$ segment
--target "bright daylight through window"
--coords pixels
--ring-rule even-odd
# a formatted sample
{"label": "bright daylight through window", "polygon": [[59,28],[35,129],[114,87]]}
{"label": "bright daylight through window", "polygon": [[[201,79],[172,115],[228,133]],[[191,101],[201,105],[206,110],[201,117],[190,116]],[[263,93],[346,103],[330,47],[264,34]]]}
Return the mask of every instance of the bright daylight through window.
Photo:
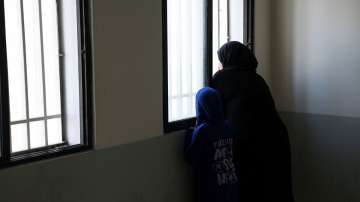
{"label": "bright daylight through window", "polygon": [[230,40],[234,40],[243,42],[244,32],[244,0],[167,0],[166,3],[167,49],[166,68],[167,74],[167,104],[165,111],[167,111],[167,123],[172,123],[186,120],[195,116],[195,95],[198,90],[206,85],[209,78],[208,69],[211,68],[214,74],[218,69],[219,63],[217,55],[217,50],[224,44]]}
{"label": "bright daylight through window", "polygon": [[169,122],[186,119],[195,115],[194,103],[195,99],[195,94],[200,88],[204,86],[205,56],[206,34],[205,35],[206,25],[206,0],[168,0],[168,77],[169,113]]}
{"label": "bright daylight through window", "polygon": [[212,71],[214,75],[219,69],[219,65],[220,63],[217,55],[217,50],[224,44],[229,41],[237,41],[244,42],[244,0],[213,0],[213,32],[212,30],[213,38],[213,56],[212,54],[213,62],[213,69]]}
{"label": "bright daylight through window", "polygon": [[56,1],[52,0],[39,1],[35,0],[15,1],[17,0],[5,0],[6,27],[9,81],[11,129],[11,143],[12,152],[16,152],[57,144],[63,143],[62,133],[61,116],[60,79],[59,58],[59,45],[58,18]]}
{"label": "bright daylight through window", "polygon": [[83,89],[86,85],[86,75],[82,74],[85,70],[88,51],[85,42],[84,23],[84,2],[80,0],[4,0],[5,26],[8,81],[10,115],[9,119],[10,129],[10,153],[16,154],[43,149],[55,148],[86,144],[83,121],[85,114],[84,104],[87,98]]}

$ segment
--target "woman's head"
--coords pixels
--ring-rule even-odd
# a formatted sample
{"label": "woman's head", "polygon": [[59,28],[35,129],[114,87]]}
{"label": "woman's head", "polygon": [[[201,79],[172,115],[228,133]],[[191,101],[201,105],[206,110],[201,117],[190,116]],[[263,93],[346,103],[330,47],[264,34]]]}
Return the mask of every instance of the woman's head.
{"label": "woman's head", "polygon": [[218,54],[219,60],[224,68],[233,67],[244,69],[251,69],[255,70],[258,66],[258,62],[255,56],[250,50],[250,49],[241,43],[236,41],[232,41],[225,44],[218,50]]}

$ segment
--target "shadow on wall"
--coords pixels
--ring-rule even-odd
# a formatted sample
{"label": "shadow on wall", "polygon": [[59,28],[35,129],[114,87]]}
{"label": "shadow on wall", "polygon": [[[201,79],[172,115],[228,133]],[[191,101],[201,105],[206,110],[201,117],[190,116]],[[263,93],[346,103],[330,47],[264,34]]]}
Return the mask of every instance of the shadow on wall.
{"label": "shadow on wall", "polygon": [[360,184],[360,159],[359,161],[360,151],[359,146],[360,138],[359,134],[360,128],[360,118],[349,118],[329,116],[289,113],[283,113],[282,116],[286,124],[291,135],[292,156],[293,168],[294,191],[296,202],[356,202],[360,201],[360,194],[359,190]]}
{"label": "shadow on wall", "polygon": [[360,13],[360,1],[354,0],[333,1],[323,0],[273,0],[272,5],[272,38],[271,42],[272,48],[272,60],[271,77],[273,85],[274,96],[280,110],[285,111],[309,113],[351,117],[360,117],[360,109],[358,105],[360,101],[360,89],[355,87],[360,85],[359,73],[360,55]]}
{"label": "shadow on wall", "polygon": [[[274,0],[278,3],[272,3],[272,42],[271,46],[273,51],[271,52],[272,56],[270,76],[271,76],[273,94],[280,111],[292,111],[292,109],[296,109],[300,106],[306,108],[307,102],[307,83],[306,76],[298,76],[301,75],[306,75],[308,66],[307,61],[308,56],[309,40],[303,40],[306,38],[309,18],[307,15],[302,15],[301,11],[308,8],[309,6],[306,1],[301,2],[292,0]],[[302,26],[298,26],[300,23]]]}
{"label": "shadow on wall", "polygon": [[132,144],[120,146],[108,149],[104,149],[48,161],[44,161],[34,164],[17,167],[4,170],[0,170],[0,185],[1,201],[8,202],[68,202],[72,201],[83,202],[120,202],[177,202],[192,201],[192,184],[190,174],[190,170],[186,165],[183,158],[183,142],[184,134],[179,133]]}

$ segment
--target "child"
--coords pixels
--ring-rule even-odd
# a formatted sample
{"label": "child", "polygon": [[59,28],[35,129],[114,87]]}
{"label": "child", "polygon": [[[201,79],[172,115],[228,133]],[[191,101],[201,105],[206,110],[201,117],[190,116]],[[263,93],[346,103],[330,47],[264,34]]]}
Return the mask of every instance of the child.
{"label": "child", "polygon": [[197,123],[189,142],[186,146],[186,156],[193,168],[196,180],[195,180],[197,191],[197,202],[239,202],[239,195],[238,197],[239,190],[238,180],[233,160],[233,135],[226,121],[225,120],[220,96],[216,90],[207,87],[200,90],[196,96],[196,107]]}

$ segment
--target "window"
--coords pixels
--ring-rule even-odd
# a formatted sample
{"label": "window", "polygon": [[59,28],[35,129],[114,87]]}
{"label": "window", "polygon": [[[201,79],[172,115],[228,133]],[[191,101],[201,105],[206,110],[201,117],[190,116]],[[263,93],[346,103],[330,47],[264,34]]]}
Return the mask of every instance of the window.
{"label": "window", "polygon": [[8,164],[16,161],[27,160],[31,157],[40,157],[60,154],[66,152],[90,148],[92,144],[92,119],[91,82],[92,78],[91,71],[91,55],[89,19],[89,8],[88,1],[84,0],[5,0],[0,3],[1,49],[1,115],[0,136],[2,164]]}
{"label": "window", "polygon": [[253,0],[163,0],[163,7],[164,69],[164,125],[165,133],[195,125],[195,96],[198,90],[207,85],[212,76],[218,69],[218,62],[217,51],[222,45],[231,40],[240,41],[252,47],[253,41]]}

